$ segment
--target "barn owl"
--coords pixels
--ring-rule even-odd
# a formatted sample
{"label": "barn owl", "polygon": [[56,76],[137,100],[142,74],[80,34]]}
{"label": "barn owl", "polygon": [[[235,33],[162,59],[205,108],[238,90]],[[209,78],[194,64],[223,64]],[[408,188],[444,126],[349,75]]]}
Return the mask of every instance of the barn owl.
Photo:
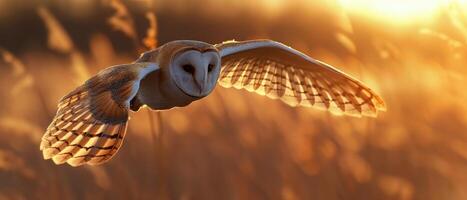
{"label": "barn owl", "polygon": [[275,99],[279,99],[292,106],[316,107],[338,114],[344,114],[354,116],[376,116],[377,112],[386,110],[385,104],[381,97],[359,81],[329,65],[314,59],[296,50],[281,43],[269,40],[231,41],[213,45],[204,42],[188,40],[181,40],[167,43],[159,48],[144,53],[133,63],[114,66],[101,71],[61,99],[56,115],[42,138],[40,146],[44,159],[52,159],[55,164],[67,163],[72,166],[79,166],[84,164],[97,165],[105,162],[112,158],[121,146],[126,133],[130,111],[138,111],[140,107],[147,106],[154,110],[162,110],[189,105],[191,102],[202,99],[211,93],[218,82],[220,86],[247,90]]}

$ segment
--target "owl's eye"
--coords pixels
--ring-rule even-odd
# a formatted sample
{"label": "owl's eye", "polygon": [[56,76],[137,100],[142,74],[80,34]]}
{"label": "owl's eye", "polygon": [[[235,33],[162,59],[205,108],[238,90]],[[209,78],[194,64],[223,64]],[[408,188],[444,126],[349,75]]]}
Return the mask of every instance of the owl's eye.
{"label": "owl's eye", "polygon": [[208,72],[211,72],[213,70],[214,66],[213,64],[209,64],[208,67]]}
{"label": "owl's eye", "polygon": [[195,70],[194,66],[190,64],[186,64],[182,66],[183,70],[188,73],[193,74],[194,74]]}

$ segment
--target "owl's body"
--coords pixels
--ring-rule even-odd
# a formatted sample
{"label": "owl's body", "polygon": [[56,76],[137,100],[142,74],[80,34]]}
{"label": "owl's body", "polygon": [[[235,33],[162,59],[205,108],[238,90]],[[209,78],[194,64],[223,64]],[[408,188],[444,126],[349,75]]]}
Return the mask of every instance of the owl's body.
{"label": "owl's body", "polygon": [[87,164],[96,165],[107,161],[119,150],[125,135],[130,110],[137,111],[145,105],[154,110],[161,110],[186,106],[209,95],[219,82],[222,87],[242,88],[275,99],[279,99],[292,106],[301,106],[321,108],[336,114],[345,114],[353,116],[376,116],[377,112],[386,109],[383,100],[370,89],[357,80],[322,62],[315,60],[300,52],[280,43],[268,40],[256,40],[240,42],[232,41],[214,45],[198,41],[182,40],[170,42],[158,48],[145,53],[133,63],[115,66],[105,69],[62,98],[58,106],[57,114],[44,135],[40,146],[45,159],[51,159],[57,164],[67,163],[73,166]]}

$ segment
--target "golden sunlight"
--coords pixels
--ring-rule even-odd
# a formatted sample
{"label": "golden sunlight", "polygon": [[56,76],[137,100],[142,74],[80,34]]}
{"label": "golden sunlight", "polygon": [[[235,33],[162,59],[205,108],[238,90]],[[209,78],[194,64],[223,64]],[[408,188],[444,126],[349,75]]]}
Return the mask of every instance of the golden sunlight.
{"label": "golden sunlight", "polygon": [[[0,34],[0,199],[157,199],[278,199],[297,200],[301,199],[350,200],[354,199],[443,200],[467,200],[467,0],[114,0],[22,1],[0,0]],[[320,70],[306,60],[289,58],[293,53],[284,49],[274,51],[273,47],[247,51],[248,45],[225,44],[230,51],[244,50],[235,56],[216,57],[222,71],[218,85],[208,97],[184,107],[152,112],[146,105],[138,112],[129,112],[127,102],[137,105],[139,98],[127,99],[127,89],[133,89],[140,81],[128,79],[141,77],[130,70],[107,70],[109,80],[97,81],[103,73],[90,81],[84,82],[93,74],[114,65],[134,63],[143,52],[175,40],[198,40],[213,44],[234,39],[240,41],[262,38],[278,41],[310,56],[329,64],[361,81],[384,99],[387,111],[378,113],[378,118],[331,115],[356,114],[370,115],[385,108],[370,90],[332,70]],[[166,58],[165,69],[171,67],[169,60],[179,56],[160,48],[143,57],[155,63]],[[155,91],[160,90],[162,78],[175,81],[173,74],[153,71],[143,83],[155,81]],[[57,166],[53,163],[103,162],[102,158],[111,160],[103,165],[77,167]],[[166,105],[192,101],[187,97],[159,99]],[[168,92],[185,93],[174,84],[175,92],[170,87],[158,92],[155,96]],[[89,102],[108,100],[100,110]],[[56,104],[66,95],[72,98],[65,103]],[[115,88],[120,88],[118,102],[114,99]],[[228,89],[221,86],[242,88],[247,90]],[[198,63],[198,59],[186,57],[189,61]],[[312,106],[329,112],[316,111]],[[105,89],[105,95],[96,95]],[[54,162],[42,160],[45,156]]]}
{"label": "golden sunlight", "polygon": [[347,12],[354,14],[372,16],[386,19],[386,20],[405,23],[406,22],[431,20],[430,19],[434,16],[440,11],[442,7],[448,5],[456,0],[339,0],[340,3]]}

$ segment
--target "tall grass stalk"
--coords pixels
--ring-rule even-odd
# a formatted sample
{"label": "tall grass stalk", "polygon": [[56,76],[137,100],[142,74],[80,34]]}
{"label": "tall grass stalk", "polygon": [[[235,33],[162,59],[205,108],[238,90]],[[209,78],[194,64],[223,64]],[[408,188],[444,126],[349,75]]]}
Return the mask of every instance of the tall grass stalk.
{"label": "tall grass stalk", "polygon": [[157,195],[158,199],[168,199],[167,188],[167,180],[166,159],[164,151],[163,140],[163,135],[164,135],[162,115],[161,112],[156,112],[157,116],[158,124],[158,129],[156,130],[153,113],[150,109],[147,109],[148,117],[149,119],[150,129],[153,141],[153,150],[155,161],[156,168],[155,172],[156,178]]}

